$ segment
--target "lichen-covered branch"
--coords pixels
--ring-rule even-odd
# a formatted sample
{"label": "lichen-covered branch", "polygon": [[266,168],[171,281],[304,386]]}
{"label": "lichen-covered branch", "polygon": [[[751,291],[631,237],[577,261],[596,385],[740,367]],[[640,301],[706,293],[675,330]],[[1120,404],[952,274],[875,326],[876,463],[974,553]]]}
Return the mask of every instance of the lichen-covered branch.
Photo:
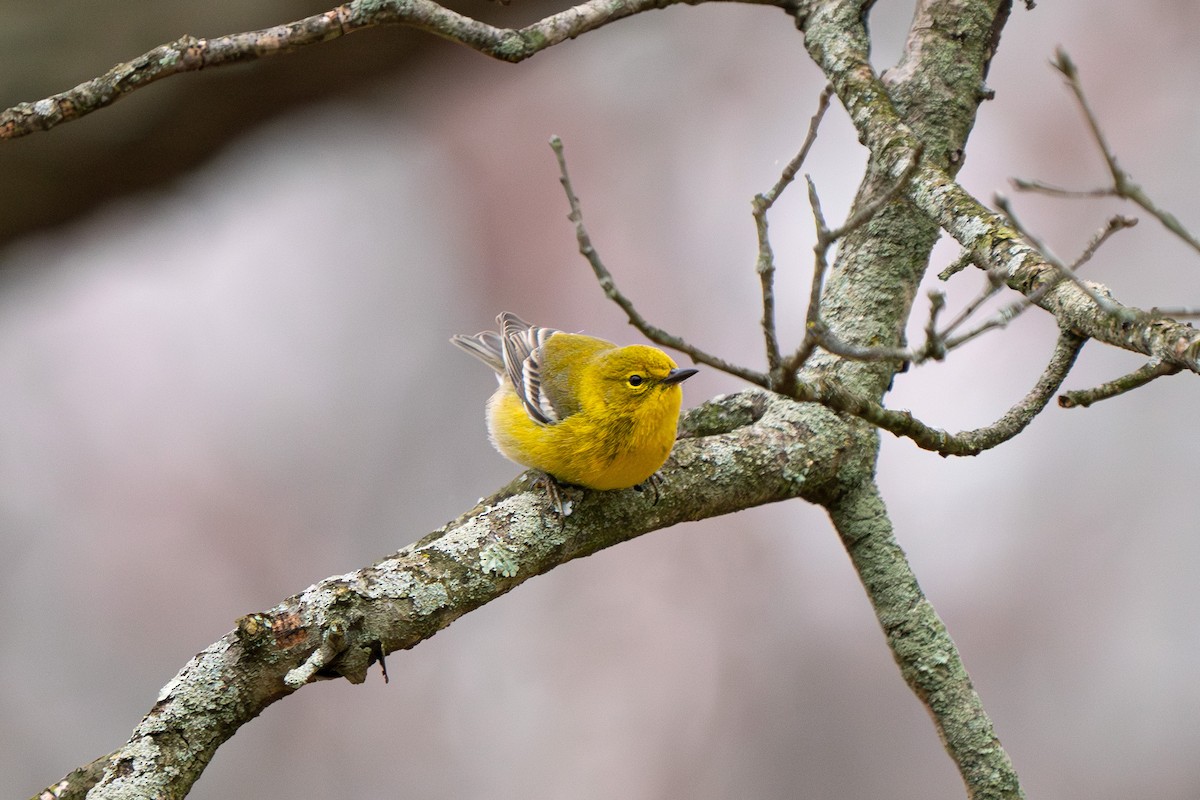
{"label": "lichen-covered branch", "polygon": [[979,800],[999,800],[1023,797],[1012,763],[999,740],[946,627],[922,591],[904,553],[895,538],[884,503],[874,484],[866,483],[829,506],[830,516],[856,569],[905,681],[931,712],[941,740],[960,769],[970,797]]}
{"label": "lichen-covered branch", "polygon": [[263,612],[242,617],[235,629],[194,657],[168,685],[122,749],[46,789],[47,797],[80,798],[91,789],[90,799],[183,798],[223,742],[269,705],[317,679],[343,677],[357,684],[366,679],[370,665],[389,652],[413,647],[467,613],[556,566],[657,529],[794,497],[830,503],[846,434],[845,424],[832,413],[755,389],[692,408],[684,420],[685,432],[665,469],[669,477],[657,504],[644,493],[579,491],[571,514],[562,520],[550,510],[545,494],[519,481],[450,524],[370,567],[327,579]]}
{"label": "lichen-covered branch", "polygon": [[[901,348],[915,293],[927,268],[938,227],[948,227],[952,213],[938,214],[948,187],[961,192],[954,180],[979,102],[987,95],[981,90],[1011,6],[1009,0],[921,0],[917,5],[903,58],[891,71],[886,88],[871,68],[864,16],[870,2],[829,2],[815,5],[804,20],[806,47],[835,89],[869,153],[867,171],[854,205],[861,209],[885,187],[899,179],[920,152],[925,153],[904,193],[910,202],[897,199],[843,241],[823,289],[820,316],[837,339],[857,348]],[[898,544],[870,473],[849,484],[829,509],[905,679],[930,712],[972,799],[1013,800],[1024,797],[1013,766],[997,738],[954,646],[920,589]],[[834,354],[810,359],[799,377],[803,385],[837,385],[852,395],[880,403],[900,365],[893,361],[858,361]],[[870,448],[876,441],[873,429],[862,425],[856,447]]]}

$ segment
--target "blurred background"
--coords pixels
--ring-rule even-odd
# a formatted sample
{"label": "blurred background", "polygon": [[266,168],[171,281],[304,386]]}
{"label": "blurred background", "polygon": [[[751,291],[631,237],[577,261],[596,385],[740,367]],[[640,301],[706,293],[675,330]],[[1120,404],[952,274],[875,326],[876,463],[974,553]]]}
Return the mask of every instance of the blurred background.
{"label": "blurred background", "polygon": [[[489,327],[498,311],[631,343],[640,338],[598,288],[577,252],[548,137],[561,135],[593,240],[619,282],[649,319],[728,359],[762,367],[751,196],[770,187],[800,144],[823,82],[787,17],[772,8],[715,5],[640,15],[511,67],[408,30],[372,30],[272,61],[170,78],[88,118],[0,146],[0,664],[0,796],[24,797],[122,743],[178,668],[247,613],[391,553],[452,518],[517,474],[487,443],[482,412],[493,378],[445,340]],[[963,788],[922,707],[903,685],[855,576],[823,514],[797,501],[655,533],[534,580],[389,663],[391,684],[322,682],[270,708],[218,752],[192,797],[641,798],[956,798]],[[1196,379],[1182,375],[1085,410],[1048,409],[1020,438],[976,459],[943,459],[885,435],[879,475],[899,533],[925,589],[949,626],[1031,798],[1200,797],[1200,601],[1194,589],[1200,549],[1195,501]],[[1072,99],[1048,63],[1057,44],[1069,49],[1123,166],[1196,232],[1198,7],[1164,0],[1105,15],[1081,0],[1015,8],[988,81],[998,95],[982,108],[961,179],[984,200],[1020,175],[1083,188],[1105,184],[1107,175]],[[323,10],[313,2],[109,3],[74,6],[0,1],[0,107],[58,92],[184,33],[211,36],[274,24]],[[1037,311],[934,364],[900,375],[890,402],[950,431],[989,423],[1029,389],[1054,345],[1055,325]],[[1130,305],[1200,305],[1200,258],[1142,214],[1142,225],[1115,238],[1085,270]],[[811,264],[811,219],[802,190],[792,191],[772,216],[784,334],[798,340]],[[865,159],[843,114],[835,105],[808,164],[831,220],[844,215]],[[1120,204],[1017,196],[1015,208],[1063,257],[1072,257]],[[879,2],[872,13],[878,67],[896,62],[913,3]],[[1087,388],[1138,366],[1139,358],[1089,344],[1066,388]],[[527,24],[553,7],[526,3],[455,6],[506,27]],[[708,369],[685,387],[688,406],[743,386]],[[984,280],[970,271],[948,284],[952,309],[972,298]],[[933,273],[957,255],[943,242]]]}

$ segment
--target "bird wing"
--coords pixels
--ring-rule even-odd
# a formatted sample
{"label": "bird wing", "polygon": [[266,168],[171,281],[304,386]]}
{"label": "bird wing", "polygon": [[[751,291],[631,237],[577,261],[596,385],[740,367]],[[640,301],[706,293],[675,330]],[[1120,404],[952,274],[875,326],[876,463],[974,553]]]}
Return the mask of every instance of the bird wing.
{"label": "bird wing", "polygon": [[555,329],[537,327],[506,311],[496,318],[501,328],[501,341],[505,371],[513,387],[531,418],[542,424],[551,424],[558,422],[560,418],[549,396],[542,392],[541,359],[542,347],[551,336],[560,332]]}

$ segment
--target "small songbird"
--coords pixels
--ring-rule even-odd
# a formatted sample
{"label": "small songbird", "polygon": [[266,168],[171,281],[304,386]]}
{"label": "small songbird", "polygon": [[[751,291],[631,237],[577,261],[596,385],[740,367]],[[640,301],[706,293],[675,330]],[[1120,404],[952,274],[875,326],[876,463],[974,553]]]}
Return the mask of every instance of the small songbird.
{"label": "small songbird", "polygon": [[675,442],[682,397],[681,383],[698,370],[680,368],[664,351],[645,345],[618,346],[603,339],[531,325],[507,311],[496,318],[501,332],[485,331],[473,336],[455,335],[450,341],[494,369],[500,385],[487,404],[487,420],[490,439],[499,452],[514,462],[538,470],[561,482],[602,490],[630,488],[651,478],[666,460]]}

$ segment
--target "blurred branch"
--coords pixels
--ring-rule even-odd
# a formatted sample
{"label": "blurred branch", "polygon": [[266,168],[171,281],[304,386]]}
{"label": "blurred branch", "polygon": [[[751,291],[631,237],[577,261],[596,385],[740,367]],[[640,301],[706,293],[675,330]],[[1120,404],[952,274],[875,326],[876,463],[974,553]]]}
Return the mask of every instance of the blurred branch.
{"label": "blurred branch", "polygon": [[1110,187],[1080,191],[1074,191],[1031,180],[1013,179],[1013,185],[1020,190],[1034,191],[1062,197],[1089,197],[1112,196],[1131,201],[1158,219],[1167,229],[1200,253],[1200,241],[1184,227],[1174,215],[1158,207],[1141,188],[1119,164],[1084,93],[1077,68],[1064,49],[1058,48],[1053,66],[1062,74],[1075,97],[1086,119],[1091,134],[1105,161],[1113,182]]}
{"label": "blurred branch", "polygon": [[[355,0],[322,13],[269,28],[211,38],[185,36],[153,49],[71,89],[34,102],[23,102],[0,112],[0,139],[11,139],[46,130],[108,106],[133,91],[173,75],[280,55],[369,28],[383,26],[408,26],[437,35],[502,61],[518,63],[545,49],[622,18],[645,11],[683,4],[685,0],[590,0],[520,29],[498,28],[450,10],[431,0]],[[798,0],[686,0],[688,5],[712,1],[739,2],[774,6],[793,11]]]}

